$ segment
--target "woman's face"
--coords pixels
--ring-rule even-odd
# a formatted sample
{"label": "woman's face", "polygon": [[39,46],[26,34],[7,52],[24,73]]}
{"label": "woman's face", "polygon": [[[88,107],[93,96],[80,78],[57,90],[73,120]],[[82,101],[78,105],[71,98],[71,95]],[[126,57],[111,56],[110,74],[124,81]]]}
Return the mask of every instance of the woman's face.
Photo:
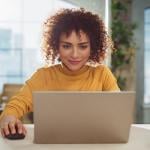
{"label": "woman's face", "polygon": [[90,55],[90,41],[88,37],[84,32],[80,31],[78,34],[74,31],[73,30],[69,36],[68,37],[65,33],[61,34],[60,38],[59,49],[59,55],[62,62],[68,69],[72,71],[76,71],[82,68],[86,63]]}

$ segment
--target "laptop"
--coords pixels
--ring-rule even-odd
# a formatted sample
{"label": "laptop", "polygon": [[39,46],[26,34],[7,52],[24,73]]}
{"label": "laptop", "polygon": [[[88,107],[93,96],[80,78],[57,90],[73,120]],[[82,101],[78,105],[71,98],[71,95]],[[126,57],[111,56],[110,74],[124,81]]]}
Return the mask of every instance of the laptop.
{"label": "laptop", "polygon": [[62,91],[43,91],[39,92],[33,92],[34,128],[34,143],[41,144],[76,144],[99,143],[124,143],[128,142],[130,130],[130,127],[133,122],[134,114],[135,96],[135,92],[98,92],[81,91],[83,92],[75,91],[68,92]]}

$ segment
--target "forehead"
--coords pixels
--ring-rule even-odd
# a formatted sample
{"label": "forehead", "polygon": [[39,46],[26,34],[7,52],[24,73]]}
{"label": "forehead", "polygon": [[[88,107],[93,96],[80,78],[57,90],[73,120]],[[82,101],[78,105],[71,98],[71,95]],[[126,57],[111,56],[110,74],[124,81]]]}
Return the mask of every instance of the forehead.
{"label": "forehead", "polygon": [[60,36],[60,41],[65,41],[63,40],[68,41],[73,41],[84,42],[82,41],[86,42],[84,41],[88,42],[89,40],[89,39],[88,35],[84,32],[80,30],[79,32],[73,31],[72,31],[69,33],[62,33]]}

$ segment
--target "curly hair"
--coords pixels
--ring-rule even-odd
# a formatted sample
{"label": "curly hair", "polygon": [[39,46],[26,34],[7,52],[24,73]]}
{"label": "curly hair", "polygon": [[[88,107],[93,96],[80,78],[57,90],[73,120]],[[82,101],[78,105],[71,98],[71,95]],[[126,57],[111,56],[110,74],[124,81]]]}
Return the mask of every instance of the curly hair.
{"label": "curly hair", "polygon": [[90,40],[91,49],[90,53],[89,62],[99,63],[103,61],[105,57],[108,48],[109,49],[113,50],[113,43],[111,39],[106,31],[106,29],[102,19],[99,16],[88,11],[86,11],[82,8],[78,9],[62,9],[58,11],[55,15],[49,17],[44,23],[44,27],[42,43],[42,50],[44,54],[46,61],[47,62],[55,63],[55,60],[57,56],[59,47],[59,43],[60,37],[62,33],[66,33],[68,37],[72,31],[74,31],[79,34],[79,31],[84,31],[82,32],[86,33]]}

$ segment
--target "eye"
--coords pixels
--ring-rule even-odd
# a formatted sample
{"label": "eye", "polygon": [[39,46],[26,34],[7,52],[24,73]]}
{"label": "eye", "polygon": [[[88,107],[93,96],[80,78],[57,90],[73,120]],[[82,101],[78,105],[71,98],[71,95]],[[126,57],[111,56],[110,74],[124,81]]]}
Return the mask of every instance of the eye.
{"label": "eye", "polygon": [[72,46],[65,44],[61,46],[65,49],[68,49]]}
{"label": "eye", "polygon": [[87,45],[80,45],[81,50],[82,49],[85,49],[89,46]]}

